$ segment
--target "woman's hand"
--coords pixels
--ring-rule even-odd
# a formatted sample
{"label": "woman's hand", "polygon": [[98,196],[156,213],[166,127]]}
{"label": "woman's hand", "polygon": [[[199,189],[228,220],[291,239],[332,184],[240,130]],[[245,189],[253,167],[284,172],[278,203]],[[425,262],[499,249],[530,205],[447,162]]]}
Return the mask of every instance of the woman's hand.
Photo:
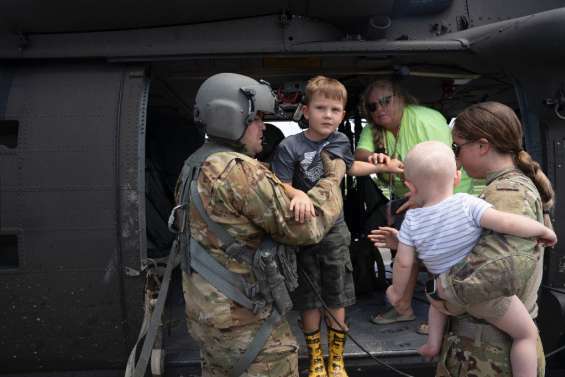
{"label": "woman's hand", "polygon": [[389,160],[390,162],[390,157],[387,155],[383,153],[372,153],[372,154],[368,156],[367,161],[375,165],[380,164],[387,164]]}
{"label": "woman's hand", "polygon": [[387,155],[383,153],[373,153],[368,157],[367,161],[372,164],[376,165],[380,165],[380,169],[379,173],[387,173],[398,174],[403,173],[404,169],[404,165],[400,160],[396,159],[392,159]]}
{"label": "woman's hand", "polygon": [[385,163],[384,163],[386,172],[394,174],[400,174],[404,172],[404,166],[402,162],[400,160],[396,159],[390,159]]}
{"label": "woman's hand", "polygon": [[450,316],[454,315],[453,314],[449,312],[445,304],[447,302],[442,300],[437,300],[433,299],[428,295],[426,295],[431,305],[439,311],[446,315]]}
{"label": "woman's hand", "polygon": [[306,193],[296,189],[296,192],[290,203],[290,210],[294,212],[295,216],[295,220],[301,223],[307,221],[316,216],[315,208],[311,200]]}
{"label": "woman's hand", "polygon": [[538,238],[538,242],[543,244],[547,247],[553,247],[557,242],[557,237],[554,231],[549,228],[545,227],[545,233],[541,236]]}
{"label": "woman's hand", "polygon": [[375,247],[385,247],[394,250],[398,248],[398,230],[394,228],[390,227],[380,227],[371,231],[371,234],[368,235],[369,240],[374,243]]}
{"label": "woman's hand", "polygon": [[404,203],[396,210],[395,214],[399,214],[409,209],[416,208],[417,206],[417,204],[413,199],[410,192],[408,192],[404,197],[409,199]]}

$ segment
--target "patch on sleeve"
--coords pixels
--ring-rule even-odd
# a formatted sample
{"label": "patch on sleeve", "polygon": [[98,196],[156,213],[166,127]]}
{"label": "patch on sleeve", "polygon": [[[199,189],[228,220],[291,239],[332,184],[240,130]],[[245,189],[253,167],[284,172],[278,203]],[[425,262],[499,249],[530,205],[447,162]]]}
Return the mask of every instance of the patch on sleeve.
{"label": "patch on sleeve", "polygon": [[497,191],[519,191],[520,189],[520,184],[515,182],[509,181],[503,181],[501,182],[497,182],[495,187]]}

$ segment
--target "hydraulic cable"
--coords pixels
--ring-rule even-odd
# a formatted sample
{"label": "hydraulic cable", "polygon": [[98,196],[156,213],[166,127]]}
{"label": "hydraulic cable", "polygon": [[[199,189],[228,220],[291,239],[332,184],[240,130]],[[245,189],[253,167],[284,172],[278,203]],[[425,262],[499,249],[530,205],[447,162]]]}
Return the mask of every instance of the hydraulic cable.
{"label": "hydraulic cable", "polygon": [[554,350],[549,353],[545,354],[545,358],[547,359],[556,354],[564,350],[565,350],[565,345],[562,346]]}

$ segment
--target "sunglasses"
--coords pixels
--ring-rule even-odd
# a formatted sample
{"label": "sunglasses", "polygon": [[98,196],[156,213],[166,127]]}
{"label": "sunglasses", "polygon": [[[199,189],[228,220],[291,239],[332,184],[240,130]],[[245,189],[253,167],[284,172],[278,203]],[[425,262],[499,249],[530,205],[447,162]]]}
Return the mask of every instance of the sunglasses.
{"label": "sunglasses", "polygon": [[388,106],[391,102],[393,97],[393,95],[387,95],[389,96],[384,96],[380,98],[375,102],[370,102],[367,107],[370,112],[375,112],[377,109],[377,105],[379,105],[382,107]]}
{"label": "sunglasses", "polygon": [[462,144],[452,143],[451,148],[452,146],[452,150],[456,158],[459,156],[461,149],[464,146],[473,143],[474,143],[478,140],[472,140],[474,141],[469,141]]}

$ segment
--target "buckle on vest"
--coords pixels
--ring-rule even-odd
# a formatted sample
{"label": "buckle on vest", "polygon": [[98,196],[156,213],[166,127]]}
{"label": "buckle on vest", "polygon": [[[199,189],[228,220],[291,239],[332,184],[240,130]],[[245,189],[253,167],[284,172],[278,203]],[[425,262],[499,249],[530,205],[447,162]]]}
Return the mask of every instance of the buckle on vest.
{"label": "buckle on vest", "polygon": [[239,242],[233,242],[227,246],[224,250],[229,257],[234,258],[239,261],[243,261],[250,264],[252,263],[250,249],[246,247],[246,246]]}
{"label": "buckle on vest", "polygon": [[253,300],[260,291],[258,285],[256,284],[246,284],[245,288],[244,286],[245,295],[252,300]]}
{"label": "buckle on vest", "polygon": [[266,306],[266,302],[263,300],[254,300],[253,303],[252,313],[256,314]]}
{"label": "buckle on vest", "polygon": [[185,219],[181,218],[180,222],[181,226],[178,230],[175,224],[176,224],[176,213],[177,211],[182,209],[183,213],[186,208],[186,204],[182,204],[175,206],[171,211],[168,221],[168,227],[169,231],[175,234],[178,234],[184,231]]}

